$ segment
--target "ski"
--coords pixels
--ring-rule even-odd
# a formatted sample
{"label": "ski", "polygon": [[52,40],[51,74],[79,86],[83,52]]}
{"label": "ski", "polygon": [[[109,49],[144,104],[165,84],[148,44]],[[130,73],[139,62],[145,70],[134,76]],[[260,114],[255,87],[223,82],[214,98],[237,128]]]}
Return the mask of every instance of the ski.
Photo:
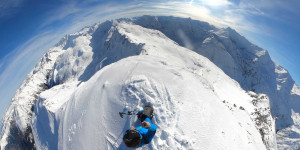
{"label": "ski", "polygon": [[135,110],[133,111],[123,112],[119,112],[120,117],[123,118],[125,114],[126,115],[136,115],[134,114]]}

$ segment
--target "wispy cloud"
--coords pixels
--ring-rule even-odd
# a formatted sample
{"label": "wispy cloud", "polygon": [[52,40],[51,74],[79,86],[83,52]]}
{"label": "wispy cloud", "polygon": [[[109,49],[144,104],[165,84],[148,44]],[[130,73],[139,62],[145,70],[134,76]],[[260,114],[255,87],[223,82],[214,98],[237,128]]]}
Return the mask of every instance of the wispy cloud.
{"label": "wispy cloud", "polygon": [[252,1],[245,0],[241,0],[240,4],[237,7],[241,8],[246,11],[255,15],[261,14],[265,17],[269,19],[270,19],[284,23],[288,23],[292,25],[294,25],[295,19],[300,19],[300,8],[299,10],[300,5],[300,1],[298,0],[288,0],[290,1],[282,0],[275,0],[277,1],[271,0],[250,0]]}
{"label": "wispy cloud", "polygon": [[32,66],[34,66],[36,62],[40,59],[42,54],[53,45],[57,42],[59,42],[57,38],[61,36],[60,34],[55,33],[54,35],[52,31],[50,32],[45,32],[38,35],[37,35],[26,42],[7,55],[4,59],[2,59],[0,63],[2,67],[1,66],[1,71],[3,68],[3,71],[0,75],[0,87],[8,86],[10,82],[14,82],[16,80],[23,80],[19,77],[24,75],[24,71],[28,72],[28,69],[32,70]]}
{"label": "wispy cloud", "polygon": [[122,16],[126,16],[126,12],[130,12],[132,9],[136,9],[139,8],[139,4],[130,4],[132,3],[122,5],[114,2],[109,2],[101,5],[87,6],[82,6],[82,3],[74,2],[73,2],[62,6],[54,11],[50,12],[49,11],[49,15],[51,17],[47,18],[39,28],[44,29],[42,28],[47,28],[47,26],[51,26],[52,24],[59,23],[61,28],[66,25],[67,32],[63,32],[67,34],[71,32],[75,32],[81,28],[94,24],[94,23],[108,19],[113,19]]}
{"label": "wispy cloud", "polygon": [[0,18],[5,17],[11,16],[12,15],[19,10],[17,8],[25,1],[23,0],[1,0],[0,3]]}
{"label": "wispy cloud", "polygon": [[215,7],[225,7],[231,5],[233,5],[230,1],[226,0],[199,0],[199,2],[203,4],[203,5]]}
{"label": "wispy cloud", "polygon": [[74,14],[81,11],[80,10],[77,6],[76,8],[76,5],[77,3],[72,1],[68,3],[58,7],[55,11],[49,12],[47,16],[50,16],[43,22],[44,23],[39,26],[43,27],[46,26],[56,21],[62,20],[63,19],[69,16],[70,15]]}
{"label": "wispy cloud", "polygon": [[54,31],[47,31],[49,32],[44,32],[33,37],[29,40],[20,46],[0,60],[0,91],[1,99],[0,103],[1,105],[0,114],[2,115],[9,104],[11,99],[15,93],[15,92],[25,78],[27,73],[32,69],[43,54],[45,52],[58,41],[62,35]]}

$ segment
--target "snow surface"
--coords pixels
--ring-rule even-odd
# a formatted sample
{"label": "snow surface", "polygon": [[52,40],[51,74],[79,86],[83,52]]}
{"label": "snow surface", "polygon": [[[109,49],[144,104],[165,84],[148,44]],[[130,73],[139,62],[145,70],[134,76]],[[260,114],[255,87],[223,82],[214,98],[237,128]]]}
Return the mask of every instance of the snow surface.
{"label": "snow surface", "polygon": [[[0,149],[14,148],[19,143],[13,138],[29,139],[29,146],[33,139],[37,149],[125,149],[122,139],[125,130],[132,124],[139,125],[135,117],[120,118],[117,112],[143,108],[144,103],[152,103],[155,110],[153,121],[159,127],[155,137],[152,142],[140,149],[278,149],[287,149],[299,147],[300,111],[300,90],[285,69],[273,62],[266,51],[254,45],[230,28],[224,29],[218,29],[204,22],[184,18],[143,16],[133,19],[122,19],[100,23],[65,37],[44,56],[15,95],[13,103],[5,115],[0,142]],[[21,130],[20,135],[13,135],[15,128]]]}
{"label": "snow surface", "polygon": [[[267,94],[270,99],[270,103],[272,107],[272,115],[278,118],[276,122],[276,128],[279,130],[293,124],[291,109],[291,106],[285,103],[291,99],[289,91],[279,92],[277,90],[277,85],[280,84],[288,89],[295,83],[290,76],[289,78],[290,82],[278,82],[278,78],[283,74],[276,71],[275,70],[282,67],[274,64],[267,51],[251,43],[246,39],[231,28],[222,29],[218,29],[206,23],[189,19],[179,19],[175,17],[164,17],[142,16],[134,20],[135,23],[144,27],[158,30],[165,34],[168,37],[176,42],[180,45],[188,48],[208,58],[219,67],[228,75],[239,83],[244,90]],[[184,37],[179,35],[184,34]]]}
{"label": "snow surface", "polygon": [[[282,67],[274,63],[271,59],[267,51],[251,43],[245,38],[232,29],[230,28],[222,29],[218,29],[204,22],[192,20],[190,18],[182,19],[174,17],[165,17],[143,16],[135,19],[133,22],[144,27],[158,30],[165,34],[168,37],[176,42],[180,45],[188,48],[208,58],[219,67],[228,75],[239,83],[244,90],[249,91],[253,91],[257,93],[264,93],[269,97],[272,115],[276,120],[276,129],[277,131],[291,126],[298,123],[296,122],[293,115],[300,114],[300,91],[294,93],[296,84],[287,71]],[[299,147],[300,147],[300,143],[294,142],[289,142]],[[289,140],[288,135],[279,140]],[[289,144],[284,146],[288,148]],[[184,34],[184,37],[179,35]]]}
{"label": "snow surface", "polygon": [[[73,82],[70,88],[75,92],[71,94],[67,91],[66,82],[61,86],[52,88],[42,93],[37,103],[32,123],[35,140],[37,148],[42,149],[126,149],[121,138],[130,125],[138,125],[137,117],[128,117],[124,119],[119,117],[118,111],[132,110],[136,108],[141,109],[144,104],[151,103],[155,110],[153,121],[159,128],[152,143],[143,147],[142,149],[265,149],[265,146],[255,124],[251,119],[250,114],[255,111],[255,106],[251,103],[252,97],[240,88],[238,84],[207,59],[189,50],[179,46],[159,31],[144,28],[136,25],[121,22],[112,27],[117,30],[119,34],[126,37],[128,41],[137,45],[143,43],[141,55],[126,58],[103,68],[85,82],[81,82],[77,88]],[[60,104],[68,99],[67,104]],[[55,97],[51,95],[63,95]],[[244,110],[238,107],[242,106]],[[273,140],[275,134],[274,129]]]}
{"label": "snow surface", "polygon": [[[263,149],[265,148],[253,123],[248,116],[248,113],[238,109],[233,111],[239,111],[242,115],[236,116],[224,105],[204,79],[180,68],[163,64],[157,57],[145,56],[139,56],[126,59],[109,66],[96,74],[87,83],[82,83],[70,98],[70,100],[63,109],[65,109],[56,120],[60,123],[55,125],[58,133],[57,145],[59,149],[98,149],[125,148],[122,142],[122,137],[126,129],[133,124],[139,124],[136,117],[122,119],[117,112],[118,110],[123,111],[139,108],[146,103],[152,103],[155,110],[153,121],[159,128],[152,143],[144,148],[157,149]],[[35,133],[36,139],[47,137],[46,141],[38,141],[38,148],[47,148],[51,149],[55,148],[55,143],[42,144],[51,139],[51,136],[45,135],[41,132],[45,129],[45,126],[37,127]],[[39,118],[43,114],[37,110],[37,118],[33,122],[33,126],[46,121],[45,117]],[[50,127],[53,125],[50,119],[49,123]],[[113,75],[112,72],[119,72]]]}
{"label": "snow surface", "polygon": [[7,145],[9,141],[6,141],[9,139],[10,133],[15,126],[22,132],[26,132],[26,128],[30,125],[32,111],[31,110],[34,104],[34,100],[37,98],[39,93],[47,88],[45,84],[46,80],[47,80],[46,76],[49,74],[49,70],[53,67],[54,61],[62,52],[60,51],[61,47],[58,46],[51,49],[49,51],[41,60],[37,65],[33,71],[29,74],[27,79],[23,83],[20,88],[16,93],[15,97],[12,99],[12,103],[9,108],[5,115],[3,120],[4,120],[2,132],[0,142],[0,149],[3,149]]}
{"label": "snow surface", "polygon": [[[131,110],[136,108],[140,108],[144,103],[151,103],[156,111],[153,122],[158,125],[161,130],[158,131],[152,144],[144,147],[155,149],[193,149],[197,148],[204,149],[262,149],[265,147],[253,123],[249,117],[247,112],[239,112],[244,114],[239,117],[235,116],[232,113],[221,101],[225,98],[231,100],[239,105],[245,103],[243,106],[250,106],[251,97],[244,92],[228,77],[219,69],[203,57],[193,58],[192,56],[196,54],[180,47],[159,32],[124,23],[120,23],[117,27],[119,32],[126,35],[133,43],[146,43],[143,48],[147,56],[130,57],[105,68],[97,73],[87,82],[80,85],[72,95],[68,94],[61,99],[51,96],[55,93],[56,89],[41,94],[37,109],[33,118],[33,126],[37,147],[42,149],[47,148],[52,149],[57,147],[60,149],[93,149],[102,148],[106,149],[115,148],[125,148],[122,142],[122,136],[125,130],[132,124],[138,124],[135,117],[123,119],[119,117],[117,111]],[[216,86],[194,72],[198,71],[211,77],[210,80],[215,80],[215,84],[222,81],[223,82],[219,84],[228,85],[227,91],[221,88],[213,89]],[[58,104],[52,101],[64,101],[69,95],[70,99],[68,103],[57,112],[46,108]],[[201,60],[210,64],[209,70],[204,70],[205,68],[195,64]],[[45,112],[39,110],[44,108],[52,114],[49,118],[49,122],[46,121]],[[239,94],[232,97],[228,96],[229,91]],[[56,138],[57,141],[46,143]],[[44,135],[42,131],[51,132]],[[39,123],[45,124],[40,127]],[[52,130],[45,130],[49,127]],[[156,50],[152,46],[157,46]],[[193,70],[188,68],[193,66]],[[59,93],[64,90],[58,90]],[[236,109],[235,111],[244,111]]]}

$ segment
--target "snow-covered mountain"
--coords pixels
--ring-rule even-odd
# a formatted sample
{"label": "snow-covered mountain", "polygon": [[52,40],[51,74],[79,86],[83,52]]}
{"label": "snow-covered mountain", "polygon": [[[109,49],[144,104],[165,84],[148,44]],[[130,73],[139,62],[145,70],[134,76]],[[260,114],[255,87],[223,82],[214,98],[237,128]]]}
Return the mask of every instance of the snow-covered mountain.
{"label": "snow-covered mountain", "polygon": [[135,117],[120,118],[118,112],[139,109],[146,103],[151,103],[155,109],[153,121],[159,128],[152,143],[145,146],[141,149],[275,149],[298,149],[300,138],[300,89],[295,83],[285,69],[273,62],[266,51],[252,44],[232,29],[218,29],[204,22],[184,18],[143,16],[132,19],[122,19],[100,23],[83,29],[79,32],[66,36],[54,47],[48,51],[28,76],[16,94],[10,107],[6,113],[4,119],[0,142],[0,149],[119,149],[126,149],[122,141],[123,132],[132,124],[138,124]]}

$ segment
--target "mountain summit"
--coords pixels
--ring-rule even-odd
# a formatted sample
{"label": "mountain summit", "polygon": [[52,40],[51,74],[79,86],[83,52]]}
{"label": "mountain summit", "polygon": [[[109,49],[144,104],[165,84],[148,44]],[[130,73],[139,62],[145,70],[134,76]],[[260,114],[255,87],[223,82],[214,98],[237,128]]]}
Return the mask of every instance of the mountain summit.
{"label": "mountain summit", "polygon": [[98,23],[91,27],[87,27],[76,33],[65,36],[57,45],[49,50],[28,76],[17,92],[10,107],[4,117],[3,127],[0,142],[2,149],[127,149],[122,142],[123,133],[131,126],[138,123],[135,116],[120,118],[118,111],[124,112],[141,109],[143,105],[151,103],[155,111],[153,121],[158,127],[156,134],[152,142],[141,149],[268,149],[297,149],[300,145],[300,89],[295,83],[286,70],[272,61],[267,51],[256,46],[251,43],[231,28],[219,29],[207,23],[186,18],[144,16],[131,19],[120,19]]}

